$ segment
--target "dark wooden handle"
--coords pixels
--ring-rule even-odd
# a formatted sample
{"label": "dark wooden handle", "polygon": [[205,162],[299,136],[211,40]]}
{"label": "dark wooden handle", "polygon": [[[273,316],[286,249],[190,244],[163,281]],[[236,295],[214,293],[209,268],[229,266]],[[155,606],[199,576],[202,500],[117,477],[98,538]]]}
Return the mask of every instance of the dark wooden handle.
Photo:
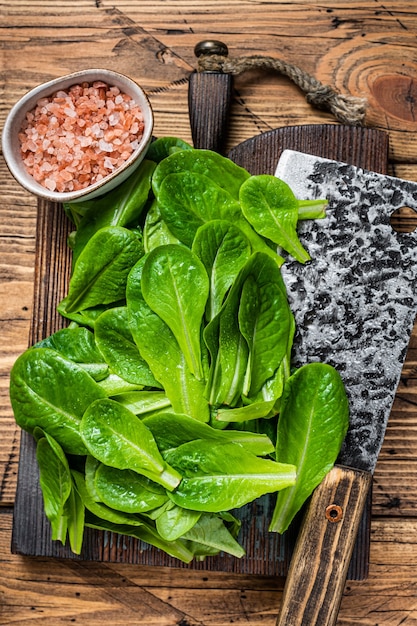
{"label": "dark wooden handle", "polygon": [[[229,74],[211,71],[203,71],[201,72],[194,72],[190,75],[188,96],[189,114],[193,143],[195,148],[208,149],[223,153],[227,134],[233,83],[233,77]],[[196,46],[195,51],[197,56],[220,53],[227,55],[227,47],[220,42],[202,42]]]}
{"label": "dark wooden handle", "polygon": [[299,534],[291,562],[284,591],[281,609],[276,626],[333,626],[336,622],[351,556],[363,510],[372,480],[371,473],[340,466],[335,466],[313,493]]}

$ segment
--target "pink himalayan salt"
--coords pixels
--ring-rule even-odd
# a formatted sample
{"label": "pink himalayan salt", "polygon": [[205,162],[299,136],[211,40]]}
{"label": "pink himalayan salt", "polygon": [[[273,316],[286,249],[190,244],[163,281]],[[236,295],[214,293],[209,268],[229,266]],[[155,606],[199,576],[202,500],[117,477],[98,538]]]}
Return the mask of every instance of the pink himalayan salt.
{"label": "pink himalayan salt", "polygon": [[143,134],[144,123],[141,109],[130,97],[117,88],[100,81],[91,84],[87,83],[72,86],[68,91],[59,91],[51,97],[40,99],[34,109],[27,114],[19,136],[22,158],[28,172],[39,183],[51,191],[66,192],[81,190],[102,179],[123,164],[137,147]]}

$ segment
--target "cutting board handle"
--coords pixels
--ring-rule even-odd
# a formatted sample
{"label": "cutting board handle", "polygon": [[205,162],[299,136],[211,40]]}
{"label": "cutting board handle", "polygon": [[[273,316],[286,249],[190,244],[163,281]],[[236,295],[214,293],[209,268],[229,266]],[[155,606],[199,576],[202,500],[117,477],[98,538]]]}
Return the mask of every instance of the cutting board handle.
{"label": "cutting board handle", "polygon": [[[189,115],[194,148],[207,149],[223,153],[227,134],[230,108],[232,96],[233,80],[232,75],[216,71],[195,71],[190,75],[188,97]],[[212,54],[227,56],[228,52],[227,47],[222,42],[214,41],[204,41],[196,45],[194,50],[197,57]]]}
{"label": "cutting board handle", "polygon": [[283,596],[281,610],[275,626],[332,626],[336,623],[352,552],[362,514],[372,480],[371,473],[342,466],[334,466],[314,492],[306,512],[291,561]]}

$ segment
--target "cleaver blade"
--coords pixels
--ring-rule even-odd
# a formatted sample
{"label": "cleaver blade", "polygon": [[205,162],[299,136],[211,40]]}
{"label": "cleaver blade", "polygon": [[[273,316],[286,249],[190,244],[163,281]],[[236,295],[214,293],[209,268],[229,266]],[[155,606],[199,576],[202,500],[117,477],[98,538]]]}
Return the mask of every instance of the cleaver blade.
{"label": "cleaver blade", "polygon": [[289,259],[281,268],[297,327],[293,355],[294,365],[317,361],[329,363],[339,371],[345,384],[350,410],[350,425],[336,465],[315,491],[308,507],[292,558],[277,626],[329,626],[336,623],[351,554],[366,497],[382,444],[417,312],[417,234],[396,232],[391,225],[391,216],[397,208],[409,207],[417,211],[417,184],[343,163],[291,150],[284,150],[274,174],[287,183],[299,199],[328,199],[325,219],[298,221],[299,238],[313,259],[303,266]]}

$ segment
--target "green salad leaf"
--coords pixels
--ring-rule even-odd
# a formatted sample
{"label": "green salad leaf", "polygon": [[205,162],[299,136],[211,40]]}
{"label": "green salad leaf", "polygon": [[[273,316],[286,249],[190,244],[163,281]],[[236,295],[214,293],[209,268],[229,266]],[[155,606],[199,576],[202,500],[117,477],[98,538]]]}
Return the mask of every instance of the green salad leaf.
{"label": "green salad leaf", "polygon": [[138,417],[120,404],[110,399],[103,399],[92,403],[84,413],[80,426],[81,436],[90,454],[103,463],[118,469],[130,469],[145,476],[169,489],[173,489],[181,481],[181,475],[170,467],[162,458],[151,432]]}
{"label": "green salad leaf", "polygon": [[[209,291],[209,282],[204,266],[195,254],[190,250],[182,246],[170,244],[165,246],[161,246],[151,251],[146,257],[143,267],[141,282],[143,298],[152,310],[165,322],[172,332],[180,347],[191,373],[200,381],[204,376],[201,360],[201,326]],[[190,298],[191,291],[195,296]]]}
{"label": "green salad leaf", "polygon": [[281,533],[285,531],[294,517],[313,490],[330,470],[335,462],[348,427],[349,407],[345,389],[339,373],[330,365],[316,362],[304,365],[287,380],[282,400],[277,433],[276,456],[281,462],[292,463],[297,466],[297,478],[295,483],[278,494],[277,501],[270,526],[270,529]]}
{"label": "green salad leaf", "polygon": [[143,523],[142,519],[134,514],[126,513],[122,511],[114,509],[99,501],[97,501],[89,494],[84,474],[81,472],[74,470],[72,472],[76,486],[76,488],[85,507],[88,511],[106,521],[116,524],[128,524],[132,526],[141,526]]}
{"label": "green salad leaf", "polygon": [[209,425],[198,421],[186,415],[169,412],[161,412],[144,418],[143,422],[151,431],[157,443],[159,449],[162,453],[175,449],[182,444],[200,439],[216,442],[233,442],[242,445],[245,449],[253,454],[260,456],[265,456],[274,452],[274,447],[271,441],[265,434],[241,431],[229,430],[216,430]]}
{"label": "green salad leaf", "polygon": [[179,239],[172,234],[162,216],[157,200],[155,198],[151,203],[147,212],[143,230],[143,239],[144,249],[146,253],[161,245],[172,244],[176,244],[180,243]]}
{"label": "green salad leaf", "polygon": [[165,453],[164,457],[183,477],[176,489],[169,493],[169,497],[178,505],[195,510],[210,512],[228,511],[241,506],[266,493],[270,493],[294,484],[296,477],[296,469],[293,465],[276,462],[272,460],[260,458],[247,451],[238,444],[231,442],[213,444],[212,441],[200,439],[183,444]]}
{"label": "green salad leaf", "polygon": [[209,323],[220,311],[226,296],[243,267],[251,255],[251,247],[248,239],[238,227],[227,221],[217,219],[208,222],[198,229],[193,240],[192,249],[204,265],[210,281],[208,298],[206,308],[206,318]]}
{"label": "green salad leaf", "polygon": [[127,277],[131,269],[143,254],[143,245],[133,232],[123,227],[106,227],[96,232],[84,247],[75,264],[70,281],[68,294],[60,304],[60,311],[63,315],[81,311],[102,304],[114,303],[124,298],[125,294]]}
{"label": "green salad leaf", "polygon": [[157,197],[161,214],[170,231],[184,244],[191,247],[198,228],[204,224],[214,219],[228,219],[235,222],[241,218],[241,211],[239,202],[225,189],[207,177],[192,171],[168,174],[162,181]]}
{"label": "green salad leaf", "polygon": [[128,280],[126,294],[130,328],[141,355],[147,361],[155,379],[161,383],[175,411],[181,413],[186,413],[199,420],[206,422],[210,420],[209,406],[204,394],[205,384],[194,376],[189,369],[185,356],[169,326],[150,308],[143,297],[141,279],[145,258],[137,263],[130,273]]}
{"label": "green salad leaf", "polygon": [[141,513],[146,512],[161,506],[169,500],[164,489],[159,484],[155,483],[144,476],[129,469],[122,470],[100,463],[96,468],[94,474],[94,493],[99,497],[99,501],[116,510],[128,513]]}
{"label": "green salad leaf", "polygon": [[155,196],[158,196],[161,185],[164,179],[171,174],[186,173],[190,173],[204,176],[229,193],[235,200],[239,201],[239,189],[243,182],[249,178],[250,174],[243,168],[237,165],[227,158],[209,150],[195,149],[189,150],[177,151],[161,161],[158,165],[152,177],[152,185]]}
{"label": "green salad leaf", "polygon": [[300,243],[296,230],[299,206],[297,200],[288,185],[283,181],[272,175],[258,175],[250,178],[243,184],[240,190],[240,199],[243,213],[256,231],[268,239],[276,243],[302,263],[310,260],[310,256]]}
{"label": "green salad leaf", "polygon": [[188,143],[180,138],[176,137],[160,137],[152,141],[146,154],[146,158],[158,163],[175,152],[185,150],[193,150],[192,146]]}
{"label": "green salad leaf", "polygon": [[152,389],[140,389],[142,390],[129,391],[117,394],[113,396],[113,399],[120,403],[136,415],[143,417],[170,408],[171,404],[164,391],[160,391]]}
{"label": "green salad leaf", "polygon": [[52,539],[66,540],[68,519],[66,513],[66,504],[72,489],[72,482],[71,475],[67,459],[61,449],[54,443],[53,439],[44,436],[39,439],[36,450],[36,456],[39,467],[40,475],[40,483],[43,496],[45,513],[51,523],[52,533]]}
{"label": "green salad leaf", "polygon": [[269,256],[262,253],[258,253],[253,255],[245,268],[238,312],[239,327],[248,344],[249,352],[243,395],[254,396],[261,388],[264,383],[273,376],[287,353],[292,321],[292,314],[288,304],[281,274],[278,267]]}
{"label": "green salad leaf", "polygon": [[11,374],[10,395],[12,406],[17,424],[29,432],[39,427],[49,434],[59,443],[67,454],[84,455],[87,451],[79,431],[80,422],[86,409],[96,400],[105,396],[101,388],[85,370],[77,364],[63,357],[55,351],[48,348],[32,348],[21,355],[14,364]]}
{"label": "green salad leaf", "polygon": [[237,541],[233,534],[227,527],[225,523],[228,519],[225,514],[218,516],[206,513],[203,513],[192,527],[183,534],[182,538],[187,541],[194,544],[194,554],[211,554],[216,554],[219,552],[225,552],[241,559],[245,554],[245,550]]}
{"label": "green salad leaf", "polygon": [[188,510],[176,505],[172,501],[168,501],[161,509],[155,520],[156,529],[162,538],[168,541],[175,541],[181,537],[186,538],[185,535],[193,528],[203,514],[199,511]]}
{"label": "green salad leaf", "polygon": [[88,328],[75,326],[62,329],[56,332],[50,336],[36,343],[34,347],[39,348],[49,348],[59,353],[64,357],[78,364],[90,374],[95,380],[99,381],[105,378],[109,375],[109,368],[102,355],[97,347],[94,334]]}
{"label": "green salad leaf", "polygon": [[108,310],[101,314],[96,321],[94,329],[97,346],[112,371],[129,383],[158,388],[159,384],[154,378],[147,362],[142,358],[140,354],[129,327],[127,306],[123,307],[115,307]]}

